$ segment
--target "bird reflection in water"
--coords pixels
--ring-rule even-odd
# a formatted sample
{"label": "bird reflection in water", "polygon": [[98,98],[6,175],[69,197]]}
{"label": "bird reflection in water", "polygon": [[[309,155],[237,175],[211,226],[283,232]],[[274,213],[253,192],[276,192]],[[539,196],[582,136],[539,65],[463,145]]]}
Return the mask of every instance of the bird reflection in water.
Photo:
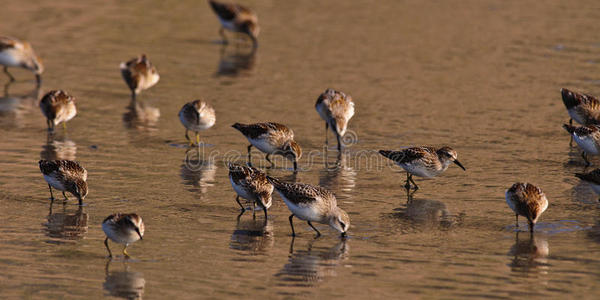
{"label": "bird reflection in water", "polygon": [[55,209],[53,212],[53,203],[51,203],[49,213],[47,217],[47,222],[43,224],[45,227],[45,232],[48,237],[66,240],[81,240],[88,231],[88,225],[89,215],[84,211],[82,206],[78,206],[78,209],[73,213],[67,213],[65,204],[61,205],[59,204],[56,206],[62,206],[62,208],[58,208],[58,213]]}
{"label": "bird reflection in water", "polygon": [[223,46],[220,51],[220,59],[218,68],[217,72],[217,76],[228,76],[233,77],[245,75],[249,75],[254,68],[256,63],[256,49],[249,50],[247,49],[242,49],[235,47],[231,52],[227,53],[226,48],[228,47]]}
{"label": "bird reflection in water", "polygon": [[0,97],[0,125],[3,128],[10,128],[12,127],[21,128],[25,126],[25,121],[28,120],[26,114],[31,111],[36,109],[38,107],[37,103],[40,96],[40,89],[36,88],[23,94],[10,94],[9,89],[11,83],[9,83],[4,86],[4,92],[2,97]]}
{"label": "bird reflection in water", "polygon": [[41,159],[46,160],[76,160],[76,156],[77,148],[76,143],[69,139],[66,132],[58,133],[48,132],[47,137],[46,144],[42,146],[42,150],[40,154]]}
{"label": "bird reflection in water", "polygon": [[204,147],[190,147],[185,153],[184,163],[181,166],[180,174],[184,184],[192,187],[191,191],[198,191],[202,195],[206,194],[208,188],[214,186],[215,182],[215,177],[217,168],[214,162],[214,158],[204,152]]}
{"label": "bird reflection in water", "polygon": [[330,248],[316,248],[312,245],[318,240],[314,239],[309,241],[307,250],[294,250],[294,238],[292,238],[290,246],[290,257],[288,263],[286,263],[281,271],[275,275],[282,281],[279,285],[284,286],[312,286],[322,281],[328,277],[333,277],[337,275],[336,269],[342,260],[348,259],[349,255],[349,248],[346,238],[342,238],[337,244]]}
{"label": "bird reflection in water", "polygon": [[145,132],[154,132],[158,130],[156,126],[160,116],[160,110],[157,108],[149,105],[143,101],[137,101],[132,99],[127,107],[126,106],[127,111],[123,115],[123,120],[125,127],[130,129],[134,129]]}
{"label": "bird reflection in water", "polygon": [[255,218],[243,218],[241,213],[237,218],[236,228],[231,237],[230,248],[236,250],[245,251],[253,255],[265,254],[274,246],[273,225],[272,220],[266,220],[262,218],[257,219]]}
{"label": "bird reflection in water", "polygon": [[345,153],[336,152],[337,156],[335,161],[329,161],[328,159],[327,152],[325,152],[324,168],[319,173],[319,185],[333,191],[336,191],[336,198],[342,199],[350,197],[350,194],[356,185],[356,171],[348,165],[349,154]]}
{"label": "bird reflection in water", "polygon": [[448,229],[457,225],[461,224],[464,217],[464,213],[460,213],[457,215],[452,215],[444,202],[435,200],[425,199],[415,199],[414,196],[415,192],[407,191],[407,197],[406,206],[396,209],[399,212],[392,214],[396,217],[408,223],[407,225],[415,229],[423,230],[442,229]]}
{"label": "bird reflection in water", "polygon": [[516,232],[515,243],[511,248],[508,255],[513,257],[509,265],[514,272],[528,272],[547,273],[550,266],[547,259],[549,252],[549,248],[547,238],[543,235],[536,235],[529,233],[521,233],[521,239],[519,236],[519,232]]}
{"label": "bird reflection in water", "polygon": [[145,286],[145,280],[142,273],[129,271],[129,266],[124,262],[124,271],[109,271],[109,267],[112,260],[108,259],[105,268],[106,277],[102,287],[112,295],[110,296],[128,299],[142,299]]}

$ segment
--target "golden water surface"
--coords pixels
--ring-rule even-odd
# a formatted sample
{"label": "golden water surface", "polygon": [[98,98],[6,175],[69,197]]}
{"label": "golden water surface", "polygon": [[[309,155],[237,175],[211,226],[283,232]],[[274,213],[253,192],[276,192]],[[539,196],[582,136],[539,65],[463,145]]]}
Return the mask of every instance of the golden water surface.
{"label": "golden water surface", "polygon": [[[128,1],[28,1],[6,0],[0,7],[0,34],[29,40],[45,63],[42,90],[35,91],[32,73],[12,68],[17,80],[0,99],[0,299],[92,299],[111,297],[161,299],[234,298],[513,298],[599,298],[600,206],[590,187],[572,175],[584,169],[578,148],[570,148],[568,135],[560,126],[569,119],[558,92],[562,86],[600,96],[600,8],[597,1],[504,1],[496,0],[436,1],[295,1],[243,0],[258,13],[261,27],[260,46],[254,55],[244,42],[219,45],[219,22],[204,0]],[[351,217],[350,237],[344,241],[327,226],[317,225],[324,235],[315,241],[310,226],[296,219],[297,238],[291,239],[286,206],[276,194],[266,224],[261,213],[240,216],[224,161],[245,158],[247,140],[229,125],[273,120],[290,126],[304,151],[296,177],[280,158],[269,175],[324,186],[336,193],[339,204]],[[456,149],[466,172],[453,165],[438,179],[415,179],[421,189],[409,200],[403,188],[405,173],[388,165],[374,150],[399,148],[414,145],[449,145]],[[89,194],[81,210],[74,201],[50,205],[48,189],[36,164],[40,158],[77,160],[88,169]],[[343,156],[336,160],[335,138],[329,133],[331,151],[324,153],[324,124],[313,107],[318,95],[329,87],[351,94],[357,106]],[[545,190],[550,203],[531,239],[522,217],[520,231],[515,228],[514,215],[504,202],[504,191],[516,181],[530,181]],[[121,246],[111,243],[117,259],[108,261],[100,222],[113,212],[138,212],[147,226],[144,240],[128,247],[133,259],[123,260]],[[201,134],[204,146],[186,153],[184,130],[176,114],[184,103],[202,97],[216,109],[217,125]],[[49,136],[36,101],[51,89],[65,89],[77,98],[78,116]],[[129,92],[118,71],[119,62],[145,52],[160,72],[160,82],[130,103]],[[254,150],[254,165],[262,165],[262,154]],[[1,85],[9,80],[0,72]]]}

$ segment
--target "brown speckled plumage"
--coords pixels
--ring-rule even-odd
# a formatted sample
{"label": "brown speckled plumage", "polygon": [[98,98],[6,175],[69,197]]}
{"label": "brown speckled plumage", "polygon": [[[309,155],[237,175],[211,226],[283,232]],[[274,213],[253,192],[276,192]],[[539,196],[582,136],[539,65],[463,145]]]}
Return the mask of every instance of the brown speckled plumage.
{"label": "brown speckled plumage", "polygon": [[595,97],[588,95],[571,91],[565,88],[564,87],[561,91],[563,102],[571,118],[582,125],[600,124],[600,101]]}
{"label": "brown speckled plumage", "polygon": [[258,46],[257,39],[260,29],[257,16],[253,11],[248,8],[238,4],[230,3],[223,3],[212,0],[209,0],[209,4],[219,19],[222,25],[220,32],[225,41],[226,41],[225,37],[223,33],[223,28],[236,32],[247,34],[251,38],[255,48]]}
{"label": "brown speckled plumage", "polygon": [[12,82],[16,79],[8,72],[8,67],[18,67],[28,69],[36,75],[37,85],[40,86],[41,82],[41,75],[44,71],[44,67],[41,58],[36,54],[31,46],[28,42],[5,36],[0,36],[0,65],[4,65],[4,71]]}
{"label": "brown speckled plumage", "polygon": [[129,255],[126,251],[128,245],[138,240],[142,239],[145,231],[145,226],[141,217],[135,213],[117,213],[106,217],[102,223],[102,228],[106,235],[107,236],[104,242],[109,253],[109,257],[113,257],[111,251],[108,245],[108,239],[110,239],[114,242],[124,244],[123,254],[127,257],[129,257]]}
{"label": "brown speckled plumage", "polygon": [[[238,196],[253,202],[263,208],[266,218],[267,214],[266,210],[272,205],[272,194],[274,187],[266,178],[266,174],[259,170],[254,168],[231,163],[228,165],[229,171],[229,177],[232,185]],[[236,200],[242,209],[244,209],[236,196]]]}
{"label": "brown speckled plumage", "polygon": [[151,87],[157,83],[160,77],[159,77],[157,69],[152,64],[145,54],[143,54],[126,62],[121,63],[120,67],[122,76],[132,93],[132,98],[135,99],[136,95],[142,91]]}
{"label": "brown speckled plumage", "polygon": [[48,128],[52,130],[58,124],[69,121],[71,119],[76,115],[77,111],[75,103],[76,101],[74,97],[62,90],[53,90],[44,95],[40,101],[39,106],[47,121]]}
{"label": "brown speckled plumage", "polygon": [[506,192],[505,196],[508,206],[515,212],[517,220],[517,227],[518,225],[518,215],[526,217],[529,223],[531,232],[533,232],[536,223],[540,215],[545,211],[548,206],[548,201],[545,195],[540,188],[532,184],[517,182],[510,187]]}
{"label": "brown speckled plumage", "polygon": [[81,206],[82,200],[86,197],[88,192],[87,179],[87,170],[81,166],[78,162],[67,160],[55,160],[51,161],[41,160],[38,163],[41,171],[49,185],[52,199],[54,199],[52,193],[52,187],[62,191],[66,191],[77,197]]}
{"label": "brown speckled plumage", "polygon": [[326,89],[319,97],[315,105],[315,108],[321,117],[326,123],[326,143],[327,141],[327,130],[330,126],[336,136],[338,143],[338,150],[341,150],[342,142],[341,137],[343,137],[346,131],[348,122],[354,114],[354,103],[351,96],[339,91],[332,89]]}

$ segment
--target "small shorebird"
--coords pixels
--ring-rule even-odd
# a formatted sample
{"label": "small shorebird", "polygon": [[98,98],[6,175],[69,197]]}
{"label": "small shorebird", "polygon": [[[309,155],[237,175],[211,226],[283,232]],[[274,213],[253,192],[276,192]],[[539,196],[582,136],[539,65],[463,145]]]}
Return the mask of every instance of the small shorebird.
{"label": "small shorebird", "polygon": [[587,166],[591,165],[587,158],[587,155],[600,155],[600,129],[597,125],[581,126],[575,126],[564,124],[563,127],[573,138],[578,145],[583,151],[582,156]]}
{"label": "small shorebird", "polygon": [[327,189],[317,186],[299,183],[285,183],[273,177],[267,176],[267,178],[272,184],[292,213],[289,218],[289,220],[292,230],[292,236],[296,236],[292,220],[294,216],[307,222],[317,233],[316,238],[322,234],[313,226],[311,222],[317,222],[323,224],[327,224],[334,229],[340,232],[342,237],[345,237],[350,225],[350,221],[349,217],[345,211],[338,207],[335,195]]}
{"label": "small shorebird", "polygon": [[38,87],[41,83],[41,74],[43,73],[44,69],[41,58],[35,54],[34,50],[28,42],[8,37],[0,36],[0,65],[4,65],[4,71],[9,77],[11,82],[15,81],[15,79],[8,71],[8,67],[19,67],[27,69],[31,71],[35,74]]}
{"label": "small shorebird", "polygon": [[240,131],[248,140],[251,143],[248,147],[248,159],[251,164],[251,148],[254,146],[261,151],[267,154],[265,159],[273,166],[275,165],[270,159],[270,154],[279,154],[292,161],[294,165],[294,171],[297,171],[297,160],[301,158],[302,152],[301,148],[294,140],[294,134],[292,130],[286,126],[278,123],[269,122],[265,123],[246,124],[236,123],[231,126]]}
{"label": "small shorebird", "polygon": [[506,201],[509,207],[515,212],[516,220],[516,225],[518,228],[518,215],[526,216],[529,224],[530,232],[533,233],[534,227],[539,217],[548,207],[548,201],[545,195],[539,187],[528,183],[517,182],[508,189],[505,194]]}
{"label": "small shorebird", "polygon": [[338,150],[341,151],[342,138],[346,131],[348,122],[354,114],[354,104],[351,96],[333,89],[326,89],[319,97],[315,105],[317,111],[325,123],[326,144],[328,144],[327,132],[329,126],[336,136],[338,144]]}
{"label": "small shorebird", "polygon": [[578,123],[584,125],[600,124],[600,101],[595,97],[588,95],[571,91],[565,88],[561,89],[562,99],[565,106],[570,117],[569,123],[571,126],[574,119]]}
{"label": "small shorebird", "polygon": [[393,161],[407,171],[407,178],[405,186],[407,190],[411,188],[411,183],[413,184],[416,191],[418,187],[411,177],[414,175],[428,178],[437,176],[446,170],[451,162],[454,163],[466,171],[464,167],[457,159],[457,152],[451,148],[446,146],[438,148],[422,146],[420,147],[412,147],[397,151],[383,150],[379,150],[380,154]]}
{"label": "small shorebird", "polygon": [[216,14],[222,26],[219,31],[224,43],[227,43],[227,39],[224,33],[224,29],[227,29],[231,31],[248,35],[252,41],[254,49],[258,47],[257,37],[260,31],[258,23],[258,19],[255,13],[246,7],[237,4],[229,3],[221,3],[213,0],[209,0],[209,3],[213,10]]}
{"label": "small shorebird", "polygon": [[237,194],[236,196],[236,200],[240,207],[243,214],[245,212],[245,208],[240,202],[240,197],[253,202],[253,214],[256,203],[264,211],[265,219],[267,219],[267,210],[272,204],[272,194],[274,187],[266,178],[266,174],[257,169],[236,164],[229,163],[229,178],[233,188]]}
{"label": "small shorebird", "polygon": [[155,85],[159,81],[160,77],[157,71],[156,67],[154,67],[144,53],[138,57],[122,63],[120,64],[120,68],[122,76],[131,91],[131,98],[135,99],[137,94]]}
{"label": "small shorebird", "polygon": [[63,128],[66,128],[66,122],[73,118],[77,113],[75,102],[75,98],[62,90],[53,90],[44,95],[40,101],[39,105],[42,112],[47,119],[48,130],[53,131],[56,125],[63,123]]}
{"label": "small shorebird", "polygon": [[196,143],[199,147],[200,142],[199,135],[199,131],[208,129],[215,124],[216,118],[214,109],[204,101],[200,100],[195,100],[187,103],[182,107],[178,114],[181,122],[186,129],[185,137],[190,143],[191,147],[193,143],[188,135],[188,130],[195,131]]}
{"label": "small shorebird", "polygon": [[86,197],[88,192],[87,179],[87,170],[81,166],[78,162],[67,160],[55,160],[51,161],[45,160],[39,160],[39,167],[48,185],[50,192],[52,201],[54,201],[54,197],[52,192],[52,188],[62,191],[65,201],[69,199],[65,196],[65,191],[69,192],[79,199],[79,205],[82,205],[82,201]]}
{"label": "small shorebird", "polygon": [[126,250],[129,244],[143,239],[145,227],[141,217],[134,213],[125,214],[117,213],[109,216],[102,222],[102,228],[107,237],[104,242],[109,254],[112,259],[112,253],[108,245],[108,239],[110,239],[114,242],[126,245],[124,246],[123,253],[126,258],[130,257]]}
{"label": "small shorebird", "polygon": [[596,194],[600,194],[600,169],[596,169],[592,171],[587,173],[576,173],[575,176],[588,183]]}

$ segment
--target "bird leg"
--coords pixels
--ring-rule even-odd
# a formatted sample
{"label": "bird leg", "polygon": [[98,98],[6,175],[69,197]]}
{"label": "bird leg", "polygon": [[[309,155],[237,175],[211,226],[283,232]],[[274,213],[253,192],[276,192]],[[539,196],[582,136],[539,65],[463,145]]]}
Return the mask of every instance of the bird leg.
{"label": "bird leg", "polygon": [[272,165],[270,166],[271,168],[275,166],[275,165],[270,159],[270,154],[267,154],[266,156],[266,160]]}
{"label": "bird leg", "polygon": [[131,92],[131,100],[134,101],[136,100],[136,93],[134,89],[132,89]]}
{"label": "bird leg", "polygon": [[307,223],[308,223],[310,227],[316,231],[317,235],[314,237],[317,238],[321,236],[321,233],[317,230],[318,229],[314,227],[310,221],[307,221]]}
{"label": "bird leg", "polygon": [[[572,147],[573,147],[572,142],[573,144],[573,137],[574,136],[570,135],[570,139],[569,146]],[[572,125],[573,121],[572,117],[569,121],[569,125],[573,126]]]}
{"label": "bird leg", "polygon": [[292,231],[292,237],[295,237],[296,236],[293,224],[293,220],[292,220],[294,216],[294,214],[292,214],[289,216],[289,220]]}
{"label": "bird leg", "polygon": [[250,146],[249,144],[247,148],[248,152],[248,162],[250,166],[251,164],[251,152],[252,144],[250,144]]}
{"label": "bird leg", "polygon": [[123,255],[124,253],[125,258],[130,258],[130,256],[127,252],[126,250],[128,245],[126,244],[123,250]]}
{"label": "bird leg", "polygon": [[241,209],[241,213],[242,215],[245,211],[244,205],[243,207],[239,199],[239,196],[236,196],[236,200]]}
{"label": "bird leg", "polygon": [[406,175],[407,173],[407,177],[406,182],[404,187],[408,190],[410,190],[411,187],[410,182],[410,175],[407,171]]}
{"label": "bird leg", "polygon": [[5,72],[8,76],[10,80],[10,82],[14,82],[15,80],[15,79],[8,71],[8,67],[6,66],[4,66],[4,74]]}
{"label": "bird leg", "polygon": [[65,130],[66,132],[67,127],[66,126],[66,122],[61,123],[63,124],[63,130]]}
{"label": "bird leg", "polygon": [[200,137],[199,132],[196,132],[196,143],[199,148],[200,145]]}
{"label": "bird leg", "polygon": [[64,191],[62,193],[65,199],[65,202],[69,200]]}
{"label": "bird leg", "polygon": [[188,129],[186,129],[185,133],[185,137],[187,141],[189,141],[191,144],[191,141],[188,135]]}
{"label": "bird leg", "polygon": [[535,224],[530,220],[528,220],[529,224],[530,232],[532,235],[534,231],[534,226]]}
{"label": "bird leg", "polygon": [[265,222],[266,222],[268,217],[267,212],[267,208],[265,207],[263,207],[264,214],[265,218]]}
{"label": "bird leg", "polygon": [[109,254],[109,257],[112,258],[112,253],[108,245],[108,238],[107,236],[104,242],[105,245],[107,250],[108,250]]}
{"label": "bird leg", "polygon": [[224,28],[222,26],[219,30],[219,34],[221,35],[223,44],[228,44],[228,41],[224,32]]}
{"label": "bird leg", "polygon": [[256,202],[254,201],[253,200],[252,205],[253,219],[257,218],[256,217],[255,212]]}
{"label": "bird leg", "polygon": [[326,142],[326,146],[328,146],[328,128],[329,126],[328,122],[325,122],[325,134],[326,140],[325,144]]}
{"label": "bird leg", "polygon": [[415,182],[414,181],[412,177],[413,177],[412,173],[409,177],[410,182],[414,185],[414,189],[415,191],[419,189],[419,188]]}
{"label": "bird leg", "polygon": [[52,188],[49,183],[48,185],[50,192],[51,196],[51,200],[53,203],[54,199],[52,189]]}
{"label": "bird leg", "polygon": [[338,144],[338,151],[341,152],[341,142],[340,138],[341,139],[340,135],[336,133],[336,136]]}
{"label": "bird leg", "polygon": [[589,162],[587,158],[587,153],[586,155],[585,151],[582,152],[582,157],[584,160],[586,164],[585,166],[587,167],[591,165],[591,163]]}

